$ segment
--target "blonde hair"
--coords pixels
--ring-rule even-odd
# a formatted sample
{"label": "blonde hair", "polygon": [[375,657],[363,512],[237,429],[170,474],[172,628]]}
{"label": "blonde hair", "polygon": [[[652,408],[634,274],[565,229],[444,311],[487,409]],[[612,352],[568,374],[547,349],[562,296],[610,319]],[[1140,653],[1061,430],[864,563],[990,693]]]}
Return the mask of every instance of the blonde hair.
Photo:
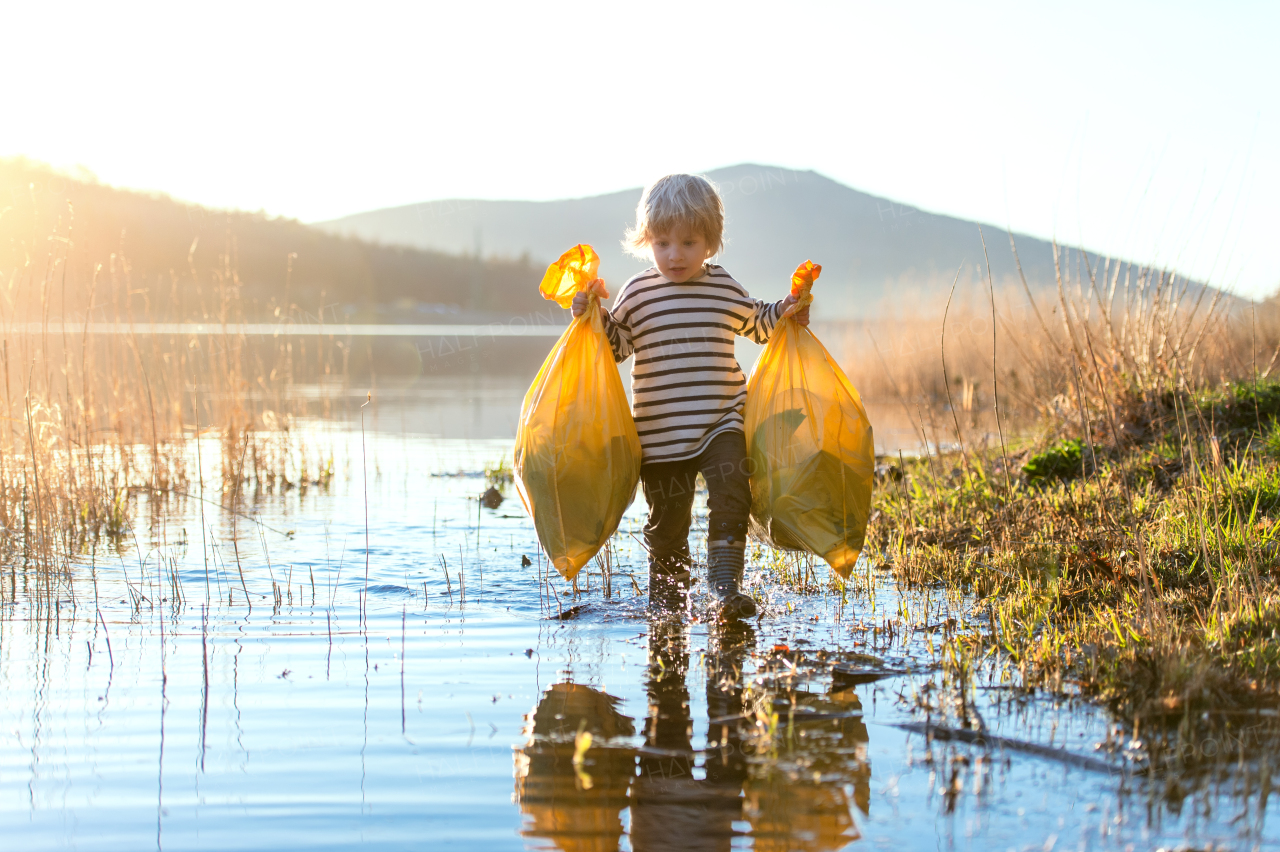
{"label": "blonde hair", "polygon": [[712,256],[723,249],[724,210],[722,199],[713,183],[705,177],[685,174],[671,174],[658,179],[646,188],[637,207],[636,224],[627,231],[623,244],[628,253],[643,258],[649,257],[648,249],[656,237],[669,232],[675,227],[684,226],[703,237]]}

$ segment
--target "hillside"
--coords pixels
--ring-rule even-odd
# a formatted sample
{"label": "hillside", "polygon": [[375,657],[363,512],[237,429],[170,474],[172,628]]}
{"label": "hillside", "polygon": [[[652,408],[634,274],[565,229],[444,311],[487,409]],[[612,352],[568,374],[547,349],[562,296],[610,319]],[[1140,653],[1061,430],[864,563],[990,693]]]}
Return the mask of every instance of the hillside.
{"label": "hillside", "polygon": [[[245,212],[212,210],[157,195],[122,190],[59,174],[42,165],[19,159],[0,161],[0,286],[7,295],[4,313],[11,318],[39,311],[47,289],[53,316],[60,314],[65,291],[68,316],[82,316],[92,286],[98,315],[166,319],[295,317],[353,318],[427,322],[443,314],[448,318],[507,316],[545,309],[535,288],[544,268],[519,259],[484,260],[415,247],[379,245],[332,233],[292,220]],[[66,257],[65,278],[55,259]],[[57,287],[40,288],[54,274]],[[94,286],[94,268],[103,267]]]}
{"label": "hillside", "polygon": [[[797,263],[809,258],[824,264],[823,293],[839,295],[833,313],[854,318],[881,312],[889,298],[913,289],[945,290],[963,263],[962,283],[974,280],[984,254],[976,223],[930,213],[858,191],[813,172],[746,164],[709,172],[726,198],[728,245],[721,262],[752,291],[765,298],[780,292]],[[620,242],[625,228],[633,222],[640,188],[591,197],[543,202],[446,200],[366,212],[317,224],[335,234],[449,252],[482,252],[485,256],[530,258],[544,264],[576,242],[589,242],[602,254],[602,276],[618,284],[647,265],[622,253]],[[1033,286],[1047,286],[1055,280],[1050,243],[1015,233],[1023,269]],[[1000,227],[984,226],[996,284],[1015,284],[1017,272],[1006,233]]]}

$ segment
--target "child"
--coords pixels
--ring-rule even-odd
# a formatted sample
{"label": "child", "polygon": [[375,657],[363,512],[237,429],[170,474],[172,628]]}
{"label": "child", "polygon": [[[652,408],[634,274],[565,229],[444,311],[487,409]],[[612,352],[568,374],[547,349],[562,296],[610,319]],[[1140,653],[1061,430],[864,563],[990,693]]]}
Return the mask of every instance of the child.
{"label": "child", "polygon": [[[612,312],[601,307],[602,317],[617,362],[633,355],[633,412],[642,448],[641,482],[651,511],[643,533],[650,556],[650,607],[658,610],[683,608],[692,566],[688,543],[696,476],[701,471],[709,492],[708,582],[725,617],[744,618],[756,615],[755,601],[741,591],[750,496],[743,413],[747,382],[733,351],[735,334],[765,344],[779,318],[795,302],[790,295],[775,304],[755,300],[721,267],[708,262],[723,246],[723,203],[713,185],[703,177],[680,174],[660,178],[645,190],[637,209],[637,222],[625,241],[629,253],[653,259],[655,266],[630,279],[617,296]],[[588,293],[579,293],[571,306],[575,318],[587,310]],[[794,315],[807,326],[808,308]]]}

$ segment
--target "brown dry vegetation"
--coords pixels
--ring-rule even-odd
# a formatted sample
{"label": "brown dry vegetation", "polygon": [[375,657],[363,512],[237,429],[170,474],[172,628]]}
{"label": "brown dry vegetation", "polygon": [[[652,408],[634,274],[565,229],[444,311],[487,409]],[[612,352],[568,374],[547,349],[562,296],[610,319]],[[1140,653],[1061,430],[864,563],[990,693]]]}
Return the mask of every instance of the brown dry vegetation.
{"label": "brown dry vegetation", "polygon": [[[205,264],[189,251],[184,265],[168,271],[162,292],[139,282],[133,258],[117,250],[92,254],[116,219],[80,220],[70,204],[56,217],[24,217],[11,206],[0,217],[1,252],[9,265],[0,266],[0,400],[5,424],[0,434],[0,554],[7,582],[0,583],[5,598],[17,595],[19,581],[40,601],[54,601],[70,583],[69,561],[96,539],[142,537],[159,529],[165,500],[201,497],[234,510],[248,489],[269,490],[326,481],[332,466],[317,448],[306,446],[291,425],[296,417],[324,411],[325,395],[309,402],[292,398],[287,389],[297,381],[334,382],[346,374],[347,348],[332,336],[251,339],[235,331],[252,306],[232,255],[209,255]],[[212,330],[201,334],[139,334],[133,324],[174,316],[156,305],[185,306],[182,318],[205,321]],[[140,504],[152,511],[150,529],[135,532],[133,519]],[[213,456],[205,459],[211,482],[201,481],[197,433]],[[117,334],[90,334],[89,320],[115,322]],[[109,200],[145,201],[103,189]],[[91,195],[98,189],[85,183],[78,188]]]}
{"label": "brown dry vegetation", "polygon": [[[1060,250],[1060,287],[1052,292],[1021,287],[990,291],[988,281],[960,278],[948,310],[947,293],[917,293],[882,304],[875,321],[832,327],[823,338],[848,370],[865,399],[895,403],[931,446],[981,443],[997,437],[993,398],[999,390],[1001,420],[1014,436],[1030,432],[1065,436],[1083,428],[1079,410],[1092,385],[1122,386],[1125,405],[1173,380],[1182,388],[1204,388],[1257,372],[1264,377],[1276,370],[1274,342],[1280,338],[1280,311],[1274,303],[1254,305],[1168,273]],[[1125,409],[1129,432],[1150,418],[1152,411]],[[1103,409],[1092,408],[1089,417],[1097,419]]]}

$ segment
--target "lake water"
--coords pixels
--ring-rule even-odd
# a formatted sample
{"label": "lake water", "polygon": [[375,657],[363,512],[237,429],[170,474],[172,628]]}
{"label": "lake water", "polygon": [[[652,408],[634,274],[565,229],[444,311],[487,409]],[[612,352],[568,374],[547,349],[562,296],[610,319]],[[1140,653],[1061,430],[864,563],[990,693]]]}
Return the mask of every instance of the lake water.
{"label": "lake water", "polygon": [[[637,499],[616,538],[613,574],[580,576],[578,595],[559,579],[546,580],[533,529],[513,489],[497,510],[480,507],[484,467],[509,457],[520,386],[461,379],[429,388],[386,390],[367,414],[363,444],[357,417],[304,426],[312,444],[334,452],[336,476],[329,486],[252,496],[234,513],[192,498],[161,507],[158,526],[82,555],[73,583],[50,610],[24,595],[22,573],[3,572],[17,599],[0,612],[0,826],[8,849],[636,849],[1247,849],[1280,847],[1254,758],[1170,783],[1125,754],[1134,732],[1084,702],[1014,694],[995,667],[979,667],[966,687],[973,709],[962,712],[937,654],[949,620],[968,621],[973,602],[938,589],[907,593],[865,556],[844,596],[824,584],[801,593],[771,579],[768,554],[753,554],[750,583],[763,585],[767,603],[761,620],[733,628],[707,619],[705,594],[696,592],[692,617],[679,623],[646,615],[644,554],[635,540],[646,511]],[[955,730],[980,714],[986,743],[925,736],[925,723]],[[832,678],[836,661],[900,672],[866,684]],[[208,440],[202,453],[209,478],[216,468],[216,446]]]}

